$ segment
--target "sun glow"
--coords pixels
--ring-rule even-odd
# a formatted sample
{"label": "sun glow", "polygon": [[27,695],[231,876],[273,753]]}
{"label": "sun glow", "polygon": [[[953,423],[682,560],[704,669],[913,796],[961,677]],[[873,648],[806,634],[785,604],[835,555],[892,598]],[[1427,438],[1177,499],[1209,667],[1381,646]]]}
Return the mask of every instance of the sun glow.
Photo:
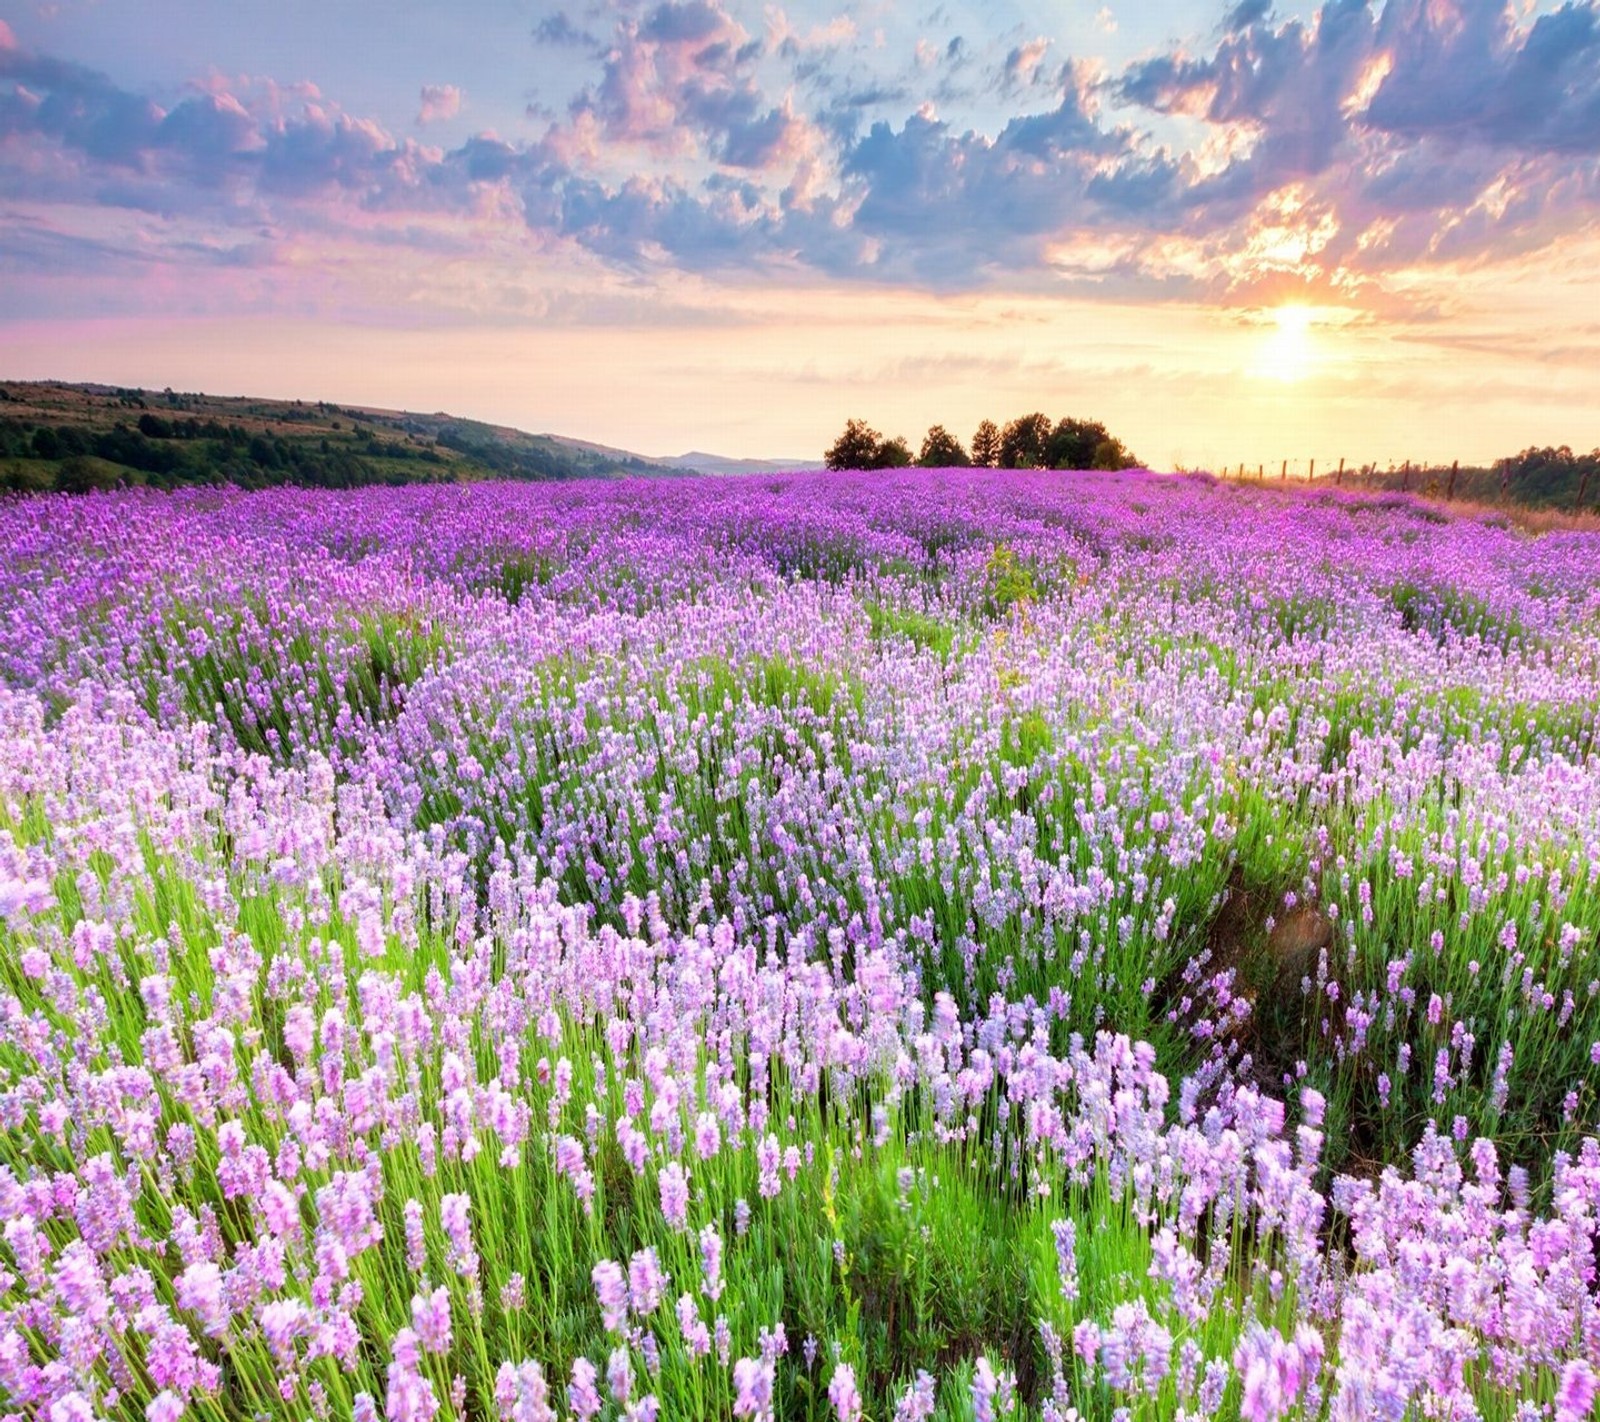
{"label": "sun glow", "polygon": [[1309,307],[1301,304],[1287,304],[1277,308],[1274,313],[1274,319],[1279,330],[1287,335],[1300,336],[1310,329],[1314,314]]}
{"label": "sun glow", "polygon": [[1262,349],[1259,364],[1253,373],[1261,377],[1287,383],[1295,383],[1309,376],[1315,363],[1314,313],[1310,307],[1295,302],[1277,307],[1270,313],[1271,331]]}

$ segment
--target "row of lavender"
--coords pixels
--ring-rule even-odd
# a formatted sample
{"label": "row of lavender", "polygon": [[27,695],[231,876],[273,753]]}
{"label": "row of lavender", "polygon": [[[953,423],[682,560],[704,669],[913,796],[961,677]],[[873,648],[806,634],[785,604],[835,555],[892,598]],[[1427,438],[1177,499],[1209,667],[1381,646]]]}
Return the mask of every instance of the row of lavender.
{"label": "row of lavender", "polygon": [[54,1416],[1002,1416],[1585,1416],[1600,1363],[1595,1267],[1600,1071],[1600,549],[1592,539],[1446,520],[1411,501],[1297,497],[1134,475],[1095,481],[961,472],[828,480],[43,501],[0,507],[0,970],[4,983],[0,1391],[19,1411]]}

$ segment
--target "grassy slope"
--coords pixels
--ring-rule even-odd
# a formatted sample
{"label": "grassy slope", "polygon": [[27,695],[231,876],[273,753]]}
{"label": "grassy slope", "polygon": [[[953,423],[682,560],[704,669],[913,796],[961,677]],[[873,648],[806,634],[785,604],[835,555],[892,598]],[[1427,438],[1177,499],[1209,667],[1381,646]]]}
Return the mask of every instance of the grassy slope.
{"label": "grassy slope", "polygon": [[[455,481],[495,477],[550,479],[678,472],[629,452],[460,419],[443,413],[423,414],[315,403],[46,383],[12,382],[0,385],[0,487],[27,490],[122,483],[164,485],[222,482],[253,486],[287,483],[335,485]],[[174,438],[140,432],[141,418],[173,428]],[[41,447],[36,437],[40,428],[52,432]]]}

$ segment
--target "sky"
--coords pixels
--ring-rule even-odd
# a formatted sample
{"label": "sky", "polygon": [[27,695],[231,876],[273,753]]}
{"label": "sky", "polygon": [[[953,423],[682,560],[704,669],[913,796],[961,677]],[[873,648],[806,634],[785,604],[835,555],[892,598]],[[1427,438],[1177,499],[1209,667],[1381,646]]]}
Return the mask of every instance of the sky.
{"label": "sky", "polygon": [[936,421],[958,434],[1033,411],[1101,419],[1152,467],[1491,459],[1533,444],[1600,444],[1600,0],[1332,0],[1320,5],[1260,0],[917,0],[560,4],[514,0],[0,0],[0,378],[49,378],[438,410],[665,455],[687,451],[814,460],[850,416],[917,443]]}

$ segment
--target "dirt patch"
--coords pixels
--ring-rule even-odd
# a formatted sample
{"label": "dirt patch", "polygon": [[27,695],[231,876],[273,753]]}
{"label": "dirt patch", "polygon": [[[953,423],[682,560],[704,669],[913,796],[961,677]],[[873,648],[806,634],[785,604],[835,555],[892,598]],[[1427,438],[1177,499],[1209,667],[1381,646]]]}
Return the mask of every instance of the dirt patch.
{"label": "dirt patch", "polygon": [[1273,986],[1276,993],[1291,991],[1298,993],[1303,979],[1315,974],[1320,954],[1333,944],[1333,922],[1316,908],[1299,907],[1275,924],[1267,938],[1267,955],[1273,971]]}
{"label": "dirt patch", "polygon": [[1334,944],[1334,923],[1318,908],[1303,905],[1283,913],[1282,907],[1287,884],[1270,884],[1251,879],[1236,865],[1223,900],[1205,930],[1204,949],[1207,975],[1233,969],[1236,994],[1250,1003],[1251,1011],[1237,1032],[1236,1047],[1250,1059],[1243,1077],[1269,1093],[1282,1096],[1284,1075],[1293,1071],[1306,1049],[1308,999],[1302,989],[1303,979],[1316,976],[1320,955]]}

